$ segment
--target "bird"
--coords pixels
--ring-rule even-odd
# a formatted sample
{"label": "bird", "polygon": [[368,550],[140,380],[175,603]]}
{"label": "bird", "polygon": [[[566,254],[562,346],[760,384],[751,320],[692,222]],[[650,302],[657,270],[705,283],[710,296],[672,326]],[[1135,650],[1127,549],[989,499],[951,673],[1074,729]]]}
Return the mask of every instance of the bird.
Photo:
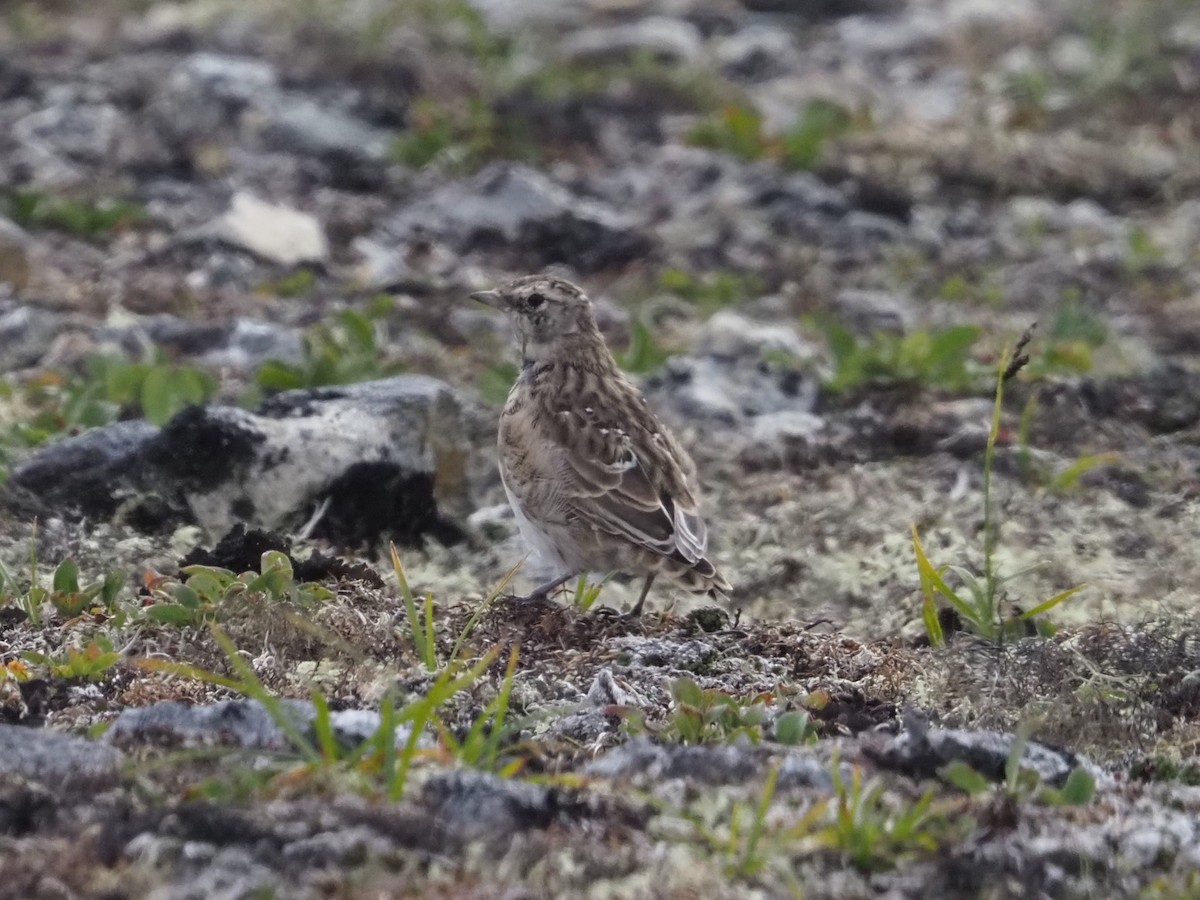
{"label": "bird", "polygon": [[645,577],[640,597],[627,616],[639,617],[656,576],[662,575],[686,591],[726,597],[733,588],[707,555],[707,526],[700,514],[696,466],[670,430],[656,417],[640,390],[619,367],[597,326],[591,301],[580,287],[552,274],[522,276],[494,289],[470,293],[471,298],[508,315],[521,348],[521,368],[498,421],[497,449],[501,480],[521,534],[547,580],[531,592],[527,599],[544,599],[573,576],[590,571],[621,572]]}

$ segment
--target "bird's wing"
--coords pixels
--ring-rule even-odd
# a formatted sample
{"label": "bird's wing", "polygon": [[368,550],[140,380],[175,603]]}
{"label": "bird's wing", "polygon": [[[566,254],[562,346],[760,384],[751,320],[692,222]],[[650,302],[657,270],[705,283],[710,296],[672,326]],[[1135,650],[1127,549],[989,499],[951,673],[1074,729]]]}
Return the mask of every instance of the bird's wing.
{"label": "bird's wing", "polygon": [[627,423],[625,427],[591,407],[559,411],[564,463],[574,477],[569,479],[571,508],[578,517],[600,531],[616,536],[664,557],[681,557],[690,564],[704,559],[708,533],[696,507],[695,491],[690,487],[691,466],[671,437],[652,419],[648,428],[638,423]]}

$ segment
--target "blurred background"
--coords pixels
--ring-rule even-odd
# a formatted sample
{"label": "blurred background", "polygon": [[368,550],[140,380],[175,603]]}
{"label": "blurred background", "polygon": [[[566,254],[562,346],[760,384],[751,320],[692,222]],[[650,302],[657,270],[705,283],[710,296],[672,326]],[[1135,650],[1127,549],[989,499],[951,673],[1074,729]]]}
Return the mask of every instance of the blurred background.
{"label": "blurred background", "polygon": [[982,461],[1000,352],[1036,320],[1030,363],[1010,387],[997,465],[1006,533],[998,553],[1011,570],[1047,563],[1012,587],[1014,601],[1090,581],[1081,609],[1123,615],[1150,596],[1167,605],[1196,569],[1193,436],[1200,413],[1194,357],[1200,338],[1200,7],[1190,0],[662,0],[369,0],[7,2],[0,10],[0,459],[7,474],[60,438],[127,419],[163,425],[190,403],[210,402],[254,408],[277,393],[417,373],[447,381],[462,405],[455,487],[440,483],[447,549],[414,526],[404,536],[430,554],[417,571],[465,590],[520,557],[491,456],[495,415],[517,370],[506,323],[465,302],[466,294],[509,277],[552,268],[587,288],[619,358],[696,453],[707,492],[718,556],[738,586],[737,604],[771,615],[829,614],[863,633],[891,632],[918,617],[910,524],[917,521],[946,558],[978,558]]}

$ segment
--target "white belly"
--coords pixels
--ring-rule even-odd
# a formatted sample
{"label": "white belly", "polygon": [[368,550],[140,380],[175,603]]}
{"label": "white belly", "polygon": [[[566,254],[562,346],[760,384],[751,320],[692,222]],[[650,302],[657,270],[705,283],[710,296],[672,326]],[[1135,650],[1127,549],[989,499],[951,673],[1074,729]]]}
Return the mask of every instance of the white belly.
{"label": "white belly", "polygon": [[528,518],[524,512],[520,502],[509,487],[501,470],[501,479],[510,505],[514,514],[520,534],[532,553],[531,557],[523,568],[523,574],[538,579],[552,579],[564,575],[574,574],[578,569],[570,565],[559,548],[563,545],[563,541]]}

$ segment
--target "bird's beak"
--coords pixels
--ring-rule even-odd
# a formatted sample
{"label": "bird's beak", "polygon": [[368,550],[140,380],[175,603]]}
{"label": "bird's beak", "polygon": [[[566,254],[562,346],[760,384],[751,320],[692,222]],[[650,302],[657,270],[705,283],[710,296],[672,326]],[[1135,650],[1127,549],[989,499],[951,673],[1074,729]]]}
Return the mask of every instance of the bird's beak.
{"label": "bird's beak", "polygon": [[470,294],[471,299],[475,300],[495,309],[503,311],[507,311],[507,305],[499,291],[493,290],[482,291],[474,292]]}

